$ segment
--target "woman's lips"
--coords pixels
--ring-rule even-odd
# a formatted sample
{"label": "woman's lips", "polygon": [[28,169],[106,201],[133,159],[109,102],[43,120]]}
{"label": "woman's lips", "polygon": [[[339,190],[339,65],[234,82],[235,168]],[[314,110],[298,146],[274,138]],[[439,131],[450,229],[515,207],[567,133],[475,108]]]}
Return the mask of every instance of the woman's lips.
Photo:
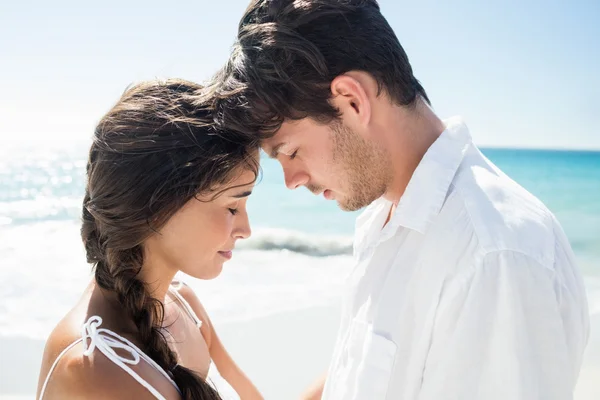
{"label": "woman's lips", "polygon": [[232,251],[219,251],[218,253],[225,258],[229,260],[230,259],[232,258]]}

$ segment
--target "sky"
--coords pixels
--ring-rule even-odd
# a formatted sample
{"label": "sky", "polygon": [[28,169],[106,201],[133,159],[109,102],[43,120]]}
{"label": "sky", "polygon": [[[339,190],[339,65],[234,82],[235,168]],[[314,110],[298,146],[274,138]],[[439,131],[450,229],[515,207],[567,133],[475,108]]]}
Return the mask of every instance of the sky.
{"label": "sky", "polygon": [[[585,149],[600,149],[600,0],[557,1],[511,0],[492,2],[458,0],[420,1],[380,0],[380,6],[409,56],[416,76],[422,82],[440,118],[463,115],[476,143],[484,147],[507,147]],[[105,0],[98,2],[21,0],[0,4],[0,137],[2,141],[51,142],[88,140],[97,121],[116,101],[128,84],[145,79],[175,77],[196,81],[205,81],[226,61],[236,34],[237,24],[250,0],[141,1]]]}

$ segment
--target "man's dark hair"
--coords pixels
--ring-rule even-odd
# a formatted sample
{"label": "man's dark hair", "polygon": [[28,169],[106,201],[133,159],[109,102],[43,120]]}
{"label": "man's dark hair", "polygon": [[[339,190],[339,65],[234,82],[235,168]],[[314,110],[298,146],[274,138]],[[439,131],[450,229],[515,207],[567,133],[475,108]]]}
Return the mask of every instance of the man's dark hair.
{"label": "man's dark hair", "polygon": [[414,75],[407,56],[391,27],[381,13],[377,0],[253,0],[240,22],[238,36],[228,63],[215,78],[214,93],[217,99],[218,116],[229,128],[267,132],[275,132],[284,120],[311,117],[325,124],[338,117],[338,111],[330,104],[332,80],[339,75],[355,70],[368,72],[378,83],[380,93],[385,92],[395,104],[406,106],[413,105],[419,96],[429,102],[424,89]]}

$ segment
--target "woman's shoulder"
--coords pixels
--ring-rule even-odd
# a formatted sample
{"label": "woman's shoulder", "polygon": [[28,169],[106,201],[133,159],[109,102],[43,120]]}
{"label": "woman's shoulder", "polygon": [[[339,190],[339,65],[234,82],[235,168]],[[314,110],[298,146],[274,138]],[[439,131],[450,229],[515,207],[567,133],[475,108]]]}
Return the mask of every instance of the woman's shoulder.
{"label": "woman's shoulder", "polygon": [[81,332],[81,324],[76,322],[73,309],[55,326],[47,339],[45,344],[40,373],[38,391],[48,378],[48,375],[52,374],[52,383],[59,381],[68,381],[70,367],[72,366],[78,355],[83,353],[83,348]]}
{"label": "woman's shoulder", "polygon": [[[137,399],[156,399],[154,395],[139,382],[135,380],[120,366],[96,348],[97,343],[92,344],[92,339],[84,334],[85,330],[85,322],[76,311],[72,310],[67,316],[60,321],[47,339],[43,357],[38,390],[38,397],[46,381],[48,381],[44,393],[44,399],[76,397],[91,399],[121,398],[132,396]],[[168,399],[180,399],[179,394],[169,381],[158,371],[146,362],[132,363],[121,361],[144,381]],[[112,349],[124,360],[136,360],[137,356],[127,350]],[[89,354],[84,354],[86,349],[93,349]]]}
{"label": "woman's shoulder", "polygon": [[197,295],[191,287],[184,282],[178,280],[172,282],[172,288],[178,292],[189,305],[196,316],[202,323],[201,331],[209,347],[210,347],[210,336],[212,325],[209,316]]}

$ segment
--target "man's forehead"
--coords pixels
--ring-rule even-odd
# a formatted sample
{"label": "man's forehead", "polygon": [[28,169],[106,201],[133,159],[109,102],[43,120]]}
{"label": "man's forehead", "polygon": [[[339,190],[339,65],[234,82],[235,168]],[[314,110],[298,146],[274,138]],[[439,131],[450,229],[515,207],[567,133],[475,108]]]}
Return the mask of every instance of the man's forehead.
{"label": "man's forehead", "polygon": [[280,139],[270,138],[262,141],[261,146],[264,152],[271,158],[276,158],[281,148],[288,144]]}
{"label": "man's forehead", "polygon": [[306,130],[310,123],[307,118],[300,120],[285,120],[274,135],[261,141],[261,146],[264,152],[273,158],[281,148],[287,145],[291,141],[296,141],[294,138]]}
{"label": "man's forehead", "polygon": [[285,136],[285,132],[282,132],[282,126],[273,134],[261,140],[261,147],[269,156],[278,145],[286,140]]}

